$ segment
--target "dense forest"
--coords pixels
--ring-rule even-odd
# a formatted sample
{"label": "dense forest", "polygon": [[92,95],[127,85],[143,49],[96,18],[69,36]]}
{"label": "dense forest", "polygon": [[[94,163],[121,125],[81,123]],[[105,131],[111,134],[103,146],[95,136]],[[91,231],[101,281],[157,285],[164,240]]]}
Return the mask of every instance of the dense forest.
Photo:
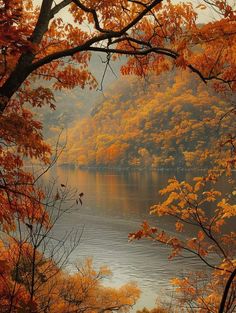
{"label": "dense forest", "polygon": [[[234,313],[236,308],[236,232],[228,226],[236,217],[234,170],[236,165],[235,102],[236,78],[236,13],[234,0],[202,0],[198,2],[162,0],[0,0],[0,242],[0,313],[126,313],[132,311],[140,296],[140,289],[134,282],[112,287],[105,280],[112,274],[107,266],[95,267],[89,258],[68,268],[71,255],[79,244],[84,230],[68,227],[60,238],[55,233],[55,227],[63,227],[63,217],[78,213],[86,200],[83,190],[71,188],[69,181],[60,181],[54,174],[49,180],[47,175],[55,164],[75,164],[82,167],[130,167],[162,169],[169,168],[209,168],[189,181],[180,181],[175,177],[170,178],[166,187],[158,191],[163,199],[150,207],[150,213],[159,226],[143,221],[136,231],[127,234],[126,241],[150,240],[152,250],[159,254],[159,246],[167,248],[170,260],[179,257],[188,262],[190,256],[200,260],[202,271],[193,270],[180,278],[179,272],[172,280],[173,292],[166,302],[157,301],[154,308],[138,311],[145,313]],[[88,90],[103,90],[104,84],[109,84],[108,69],[112,74],[112,61],[117,63],[123,78],[114,83],[88,116],[95,94],[87,94]],[[92,65],[93,55],[101,56],[102,74],[98,82],[97,76],[101,71]],[[172,232],[161,222],[163,216],[171,219]],[[217,190],[220,179],[225,188]],[[96,226],[94,231],[98,238],[100,229]],[[150,264],[151,270],[156,271],[155,264]],[[67,135],[59,131],[68,128]],[[88,101],[87,109],[82,105]]]}
{"label": "dense forest", "polygon": [[233,129],[232,118],[231,114],[221,125],[220,120],[230,108],[229,104],[197,78],[186,71],[176,73],[162,74],[161,78],[151,74],[143,80],[138,80],[134,77],[124,77],[114,82],[112,86],[104,95],[104,99],[93,109],[90,116],[74,121],[74,126],[68,129],[66,150],[60,160],[61,164],[74,164],[80,167],[97,167],[162,169],[167,168],[209,168],[214,160],[218,137],[229,134]]}

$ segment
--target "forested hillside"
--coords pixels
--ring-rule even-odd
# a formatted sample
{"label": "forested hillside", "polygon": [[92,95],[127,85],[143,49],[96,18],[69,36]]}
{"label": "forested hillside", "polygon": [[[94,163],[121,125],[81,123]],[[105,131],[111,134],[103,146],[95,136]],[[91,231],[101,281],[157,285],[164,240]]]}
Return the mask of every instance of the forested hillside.
{"label": "forested hillside", "polygon": [[[110,68],[106,70],[106,65],[103,62],[104,57],[99,54],[93,54],[91,58],[90,67],[93,71],[94,76],[97,80],[97,88],[91,89],[87,86],[82,89],[77,87],[72,90],[63,89],[63,91],[54,91],[55,105],[55,109],[46,106],[42,109],[39,107],[34,107],[33,109],[36,119],[41,121],[44,127],[43,131],[44,137],[52,142],[56,140],[58,135],[61,131],[71,127],[74,122],[89,115],[90,112],[96,104],[101,102],[103,98],[102,89],[105,88],[120,76],[119,69],[123,62],[122,59],[115,62],[111,62]],[[48,81],[41,81],[41,84],[48,89],[52,89],[52,82]],[[105,70],[106,72],[103,79],[103,74]]]}
{"label": "forested hillside", "polygon": [[63,164],[73,163],[81,167],[91,166],[102,167],[120,167],[163,168],[208,167],[212,160],[208,155],[216,150],[215,137],[219,138],[219,134],[230,132],[230,119],[224,119],[224,123],[220,123],[221,118],[229,108],[224,101],[211,92],[199,79],[185,72],[179,72],[176,76],[173,72],[157,78],[149,75],[144,82],[130,77],[115,82],[105,95],[104,99],[92,112],[90,116],[78,121],[68,132],[67,139],[67,148],[61,160]]}
{"label": "forested hillside", "polygon": [[[141,291],[135,282],[128,282],[146,274],[146,269],[154,276],[148,282],[148,297],[143,304],[149,306],[154,281],[161,283],[160,271],[167,278],[172,271],[175,276],[171,282],[174,288],[164,288],[168,303],[163,303],[161,292],[151,313],[177,313],[181,312],[202,313],[234,313],[236,306],[236,234],[230,225],[234,223],[236,214],[234,172],[236,165],[235,103],[236,79],[236,9],[234,0],[203,0],[197,1],[149,0],[0,0],[0,215],[0,313],[133,313]],[[146,180],[127,175],[118,182],[117,175],[107,175],[105,185],[96,173],[84,184],[83,172],[61,176],[58,169],[50,171],[61,154],[60,164],[75,164],[81,167],[152,168],[210,168],[189,181],[188,174],[183,182],[173,176],[159,193],[163,198],[157,198],[157,193],[146,196],[146,189],[160,189],[165,181],[161,178]],[[144,244],[143,259],[138,244],[132,258],[123,249],[127,242],[127,236],[131,240],[149,239],[152,245]],[[107,266],[96,266],[101,257],[117,271],[114,284],[107,280],[111,273]],[[77,262],[77,258],[89,255],[82,251],[85,245],[92,257],[97,250],[98,260]],[[150,203],[152,218],[137,225],[144,218],[145,203]],[[167,271],[161,267],[176,256],[181,263],[181,269],[168,262]],[[127,78],[114,80],[115,67]],[[134,258],[140,261],[136,273],[132,272],[135,266]],[[200,261],[200,267],[194,265],[192,256]],[[123,266],[119,257],[122,253],[126,256]],[[129,210],[131,218],[120,212]],[[103,238],[110,240],[107,248]],[[93,62],[95,54],[100,62]]]}

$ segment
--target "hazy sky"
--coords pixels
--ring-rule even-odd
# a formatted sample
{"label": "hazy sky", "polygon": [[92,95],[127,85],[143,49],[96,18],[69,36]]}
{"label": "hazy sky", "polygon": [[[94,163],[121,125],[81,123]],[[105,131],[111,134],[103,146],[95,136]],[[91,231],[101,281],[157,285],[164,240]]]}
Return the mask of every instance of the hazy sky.
{"label": "hazy sky", "polygon": [[[217,15],[212,8],[208,8],[210,9],[203,10],[199,9],[197,10],[199,14],[198,21],[200,23],[205,23],[211,20],[217,19]],[[173,3],[185,2],[186,3],[192,3],[193,7],[197,8],[196,7],[200,4],[205,2],[202,0],[181,0],[183,1],[177,0],[172,0]],[[73,20],[70,14],[68,13],[67,9],[67,7],[60,12],[60,16],[67,21],[71,23],[73,22]],[[42,0],[33,0],[34,3],[38,5],[42,3]],[[54,3],[59,3],[62,1],[60,0],[55,0]]]}

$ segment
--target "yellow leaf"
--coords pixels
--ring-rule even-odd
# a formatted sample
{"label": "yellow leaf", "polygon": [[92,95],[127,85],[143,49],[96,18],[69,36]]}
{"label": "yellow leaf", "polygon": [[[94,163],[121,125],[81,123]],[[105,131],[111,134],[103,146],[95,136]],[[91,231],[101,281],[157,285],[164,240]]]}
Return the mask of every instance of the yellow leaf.
{"label": "yellow leaf", "polygon": [[198,4],[200,5],[196,6],[196,9],[201,9],[202,10],[206,9],[206,5],[202,4]]}

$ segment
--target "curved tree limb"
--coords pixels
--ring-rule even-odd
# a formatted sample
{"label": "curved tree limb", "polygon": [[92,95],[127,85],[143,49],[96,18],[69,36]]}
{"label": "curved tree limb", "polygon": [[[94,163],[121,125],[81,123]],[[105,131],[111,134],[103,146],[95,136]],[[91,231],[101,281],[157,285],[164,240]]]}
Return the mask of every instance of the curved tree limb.
{"label": "curved tree limb", "polygon": [[226,284],[223,294],[220,305],[218,313],[224,313],[224,311],[226,303],[227,298],[230,288],[233,283],[234,279],[236,276],[236,267],[234,270],[229,277],[229,278]]}

